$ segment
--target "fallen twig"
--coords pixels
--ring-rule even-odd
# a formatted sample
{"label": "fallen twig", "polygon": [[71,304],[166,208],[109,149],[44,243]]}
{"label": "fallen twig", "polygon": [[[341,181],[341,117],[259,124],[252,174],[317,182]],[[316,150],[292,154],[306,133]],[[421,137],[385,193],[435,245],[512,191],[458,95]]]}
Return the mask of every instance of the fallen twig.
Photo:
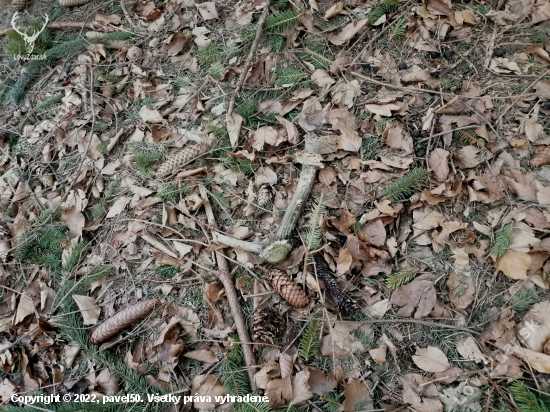
{"label": "fallen twig", "polygon": [[[224,287],[229,306],[236,326],[240,342],[243,343],[242,348],[250,384],[253,391],[255,391],[256,387],[254,379],[254,369],[256,362],[251,344],[245,344],[242,342],[252,342],[248,330],[238,298],[223,251],[219,251],[216,255],[218,267],[218,276]],[[214,228],[218,226],[211,207],[207,191],[204,185],[199,184],[199,190],[204,202],[204,205],[209,225]],[[215,233],[213,230],[213,237],[215,237]]]}
{"label": "fallen twig", "polygon": [[271,0],[267,0],[264,6],[263,12],[257,24],[257,28],[256,32],[255,37],[248,55],[243,67],[238,81],[236,87],[233,92],[229,103],[228,110],[226,116],[229,119],[232,115],[236,99],[244,83],[250,65],[253,59],[259,44],[261,37],[265,21],[269,12]]}

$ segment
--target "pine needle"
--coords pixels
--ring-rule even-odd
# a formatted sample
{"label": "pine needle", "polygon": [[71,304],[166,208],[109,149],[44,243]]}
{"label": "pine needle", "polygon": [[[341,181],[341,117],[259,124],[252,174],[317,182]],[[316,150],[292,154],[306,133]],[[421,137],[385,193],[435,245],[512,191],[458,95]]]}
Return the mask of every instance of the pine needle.
{"label": "pine needle", "polygon": [[322,195],[320,200],[317,202],[313,200],[309,218],[308,222],[308,226],[306,232],[306,246],[309,251],[312,251],[318,248],[320,242],[323,236],[323,232],[320,226],[322,217],[323,217],[326,209],[326,198]]}
{"label": "pine needle", "polygon": [[320,347],[321,343],[321,335],[323,324],[323,322],[319,320],[313,320],[309,322],[305,332],[299,345],[299,356],[303,358],[305,361],[309,361],[309,359],[316,355]]}
{"label": "pine needle", "polygon": [[299,19],[304,11],[302,10],[288,10],[267,18],[264,29],[266,33],[271,34],[283,33],[286,29],[291,27],[297,24]]}

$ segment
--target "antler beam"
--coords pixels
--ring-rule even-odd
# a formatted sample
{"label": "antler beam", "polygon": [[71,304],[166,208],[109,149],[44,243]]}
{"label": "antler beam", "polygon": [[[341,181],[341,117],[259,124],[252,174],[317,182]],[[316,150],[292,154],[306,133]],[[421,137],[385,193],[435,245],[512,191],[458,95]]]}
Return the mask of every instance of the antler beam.
{"label": "antler beam", "polygon": [[[286,210],[280,225],[276,233],[269,242],[264,243],[254,242],[248,242],[217,233],[217,240],[221,243],[227,246],[257,253],[266,261],[272,263],[277,263],[285,259],[291,249],[290,241],[290,236],[294,229],[306,202],[311,192],[319,167],[312,165],[303,165],[297,186],[291,201]],[[318,137],[314,134],[308,133],[305,139],[304,155],[318,155],[320,148],[320,142]]]}

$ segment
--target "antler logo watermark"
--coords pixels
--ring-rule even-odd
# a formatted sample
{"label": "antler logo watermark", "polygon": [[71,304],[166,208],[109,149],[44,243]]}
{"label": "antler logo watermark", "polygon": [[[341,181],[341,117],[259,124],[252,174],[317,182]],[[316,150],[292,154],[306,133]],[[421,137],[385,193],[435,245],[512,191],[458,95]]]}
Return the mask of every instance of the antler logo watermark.
{"label": "antler logo watermark", "polygon": [[[25,50],[27,55],[31,55],[34,50],[35,43],[41,33],[45,30],[46,26],[49,21],[49,17],[45,14],[45,20],[41,28],[33,31],[29,34],[22,30],[17,28],[16,23],[17,18],[20,12],[16,12],[13,16],[11,22],[13,29],[21,36],[25,43]],[[24,56],[15,55],[15,59],[24,59]],[[42,57],[45,59],[45,56]]]}

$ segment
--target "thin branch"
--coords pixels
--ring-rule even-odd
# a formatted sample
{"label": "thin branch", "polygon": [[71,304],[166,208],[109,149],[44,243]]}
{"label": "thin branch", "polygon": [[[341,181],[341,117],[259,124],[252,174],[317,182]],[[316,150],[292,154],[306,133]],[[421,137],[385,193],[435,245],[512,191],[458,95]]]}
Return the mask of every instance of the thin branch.
{"label": "thin branch", "polygon": [[256,32],[255,37],[248,55],[243,67],[238,81],[236,87],[233,92],[229,103],[228,110],[226,116],[229,119],[232,115],[236,99],[241,90],[245,80],[251,63],[253,59],[259,44],[261,37],[265,21],[269,12],[271,0],[267,0],[264,5],[264,9],[262,14],[257,24],[257,28]]}
{"label": "thin branch", "polygon": [[[243,313],[229,270],[223,251],[219,251],[216,255],[218,267],[218,276],[224,287],[229,306],[234,320],[241,343],[247,342],[251,342],[250,336],[246,324]],[[246,366],[251,387],[254,392],[257,389],[254,381],[254,369],[256,365],[255,356],[251,345],[243,343],[242,347]],[[199,190],[204,202],[204,206],[210,227],[216,228],[218,226],[209,201],[208,193],[204,185],[199,184]],[[212,234],[214,238],[217,233],[213,231]]]}

